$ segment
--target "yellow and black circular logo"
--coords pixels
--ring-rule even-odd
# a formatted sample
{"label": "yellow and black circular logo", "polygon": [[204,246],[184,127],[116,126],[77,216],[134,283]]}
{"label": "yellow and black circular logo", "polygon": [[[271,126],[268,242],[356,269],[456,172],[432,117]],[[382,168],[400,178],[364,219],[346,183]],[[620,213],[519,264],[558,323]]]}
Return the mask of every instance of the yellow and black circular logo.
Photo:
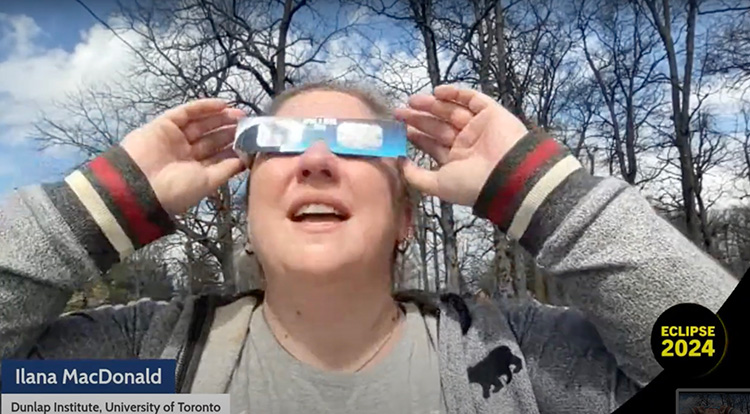
{"label": "yellow and black circular logo", "polygon": [[675,374],[696,377],[709,373],[720,363],[726,351],[727,337],[725,328],[719,317],[707,308],[697,304],[686,303],[676,305],[666,310],[657,320],[652,331],[651,344],[656,359],[664,369]]}

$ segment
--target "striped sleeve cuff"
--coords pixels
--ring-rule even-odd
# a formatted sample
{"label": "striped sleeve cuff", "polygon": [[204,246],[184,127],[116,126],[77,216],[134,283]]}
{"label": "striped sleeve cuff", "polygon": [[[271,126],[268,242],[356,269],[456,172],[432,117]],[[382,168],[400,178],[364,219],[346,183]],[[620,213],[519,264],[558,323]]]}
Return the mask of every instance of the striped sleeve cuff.
{"label": "striped sleeve cuff", "polygon": [[499,227],[510,239],[517,240],[534,255],[540,250],[544,242],[554,231],[582,197],[588,193],[600,180],[588,174],[574,156],[544,131],[533,131],[520,140],[497,165],[490,175],[481,192],[474,207],[474,213],[481,217],[487,218]]}
{"label": "striped sleeve cuff", "polygon": [[167,212],[163,209],[144,174],[121,146],[117,146],[92,161],[84,167],[68,175],[63,182],[43,185],[44,189],[78,240],[87,251],[102,272],[106,271],[114,264],[122,260],[144,245],[174,231],[174,224]]}

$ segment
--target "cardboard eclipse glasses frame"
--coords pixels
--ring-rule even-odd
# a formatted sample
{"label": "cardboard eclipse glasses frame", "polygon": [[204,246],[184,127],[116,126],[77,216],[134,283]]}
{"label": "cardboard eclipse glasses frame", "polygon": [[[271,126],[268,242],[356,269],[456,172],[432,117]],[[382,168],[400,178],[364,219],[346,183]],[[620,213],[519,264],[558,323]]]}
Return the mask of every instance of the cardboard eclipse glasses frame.
{"label": "cardboard eclipse glasses frame", "polygon": [[233,148],[244,161],[259,153],[282,154],[299,154],[319,141],[323,141],[331,152],[338,155],[369,157],[399,157],[407,155],[407,144],[406,129],[403,123],[388,120],[341,119],[327,118],[250,117],[242,119],[237,126]]}

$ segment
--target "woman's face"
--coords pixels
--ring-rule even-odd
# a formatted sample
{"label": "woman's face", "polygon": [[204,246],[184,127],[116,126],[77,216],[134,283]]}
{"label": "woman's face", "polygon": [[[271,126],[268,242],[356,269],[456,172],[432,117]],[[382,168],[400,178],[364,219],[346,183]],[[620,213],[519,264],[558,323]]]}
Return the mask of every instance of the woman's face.
{"label": "woman's face", "polygon": [[[325,143],[319,142],[301,154],[262,156],[257,159],[251,171],[248,206],[248,224],[253,244],[270,282],[274,275],[296,274],[325,279],[351,269],[350,277],[376,272],[390,271],[394,245],[407,234],[410,223],[408,205],[400,199],[401,185],[395,159],[341,157],[331,153]],[[286,117],[315,117],[372,119],[376,118],[365,104],[353,96],[331,91],[310,91],[292,98],[283,104],[276,115]]]}

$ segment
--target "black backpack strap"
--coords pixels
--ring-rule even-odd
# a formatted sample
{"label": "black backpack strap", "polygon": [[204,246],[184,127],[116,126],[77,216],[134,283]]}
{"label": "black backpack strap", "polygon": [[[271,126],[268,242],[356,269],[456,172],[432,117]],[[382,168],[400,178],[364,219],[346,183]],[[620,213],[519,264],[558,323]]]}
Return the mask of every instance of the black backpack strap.
{"label": "black backpack strap", "polygon": [[415,304],[422,313],[433,316],[439,316],[439,296],[435,293],[415,289],[413,290],[405,290],[394,293],[393,297],[398,302],[406,302]]}
{"label": "black backpack strap", "polygon": [[463,335],[466,335],[473,322],[471,313],[467,304],[464,298],[457,294],[448,292],[440,294],[421,290],[405,290],[394,293],[394,299],[400,302],[410,302],[416,304],[422,313],[438,317],[440,316],[440,302],[456,311]]}
{"label": "black backpack strap", "polygon": [[473,319],[465,300],[460,295],[453,293],[445,293],[440,296],[440,300],[445,304],[451,307],[456,311],[463,335],[466,335],[472,324]]}
{"label": "black backpack strap", "polygon": [[204,344],[213,319],[213,313],[215,309],[216,296],[202,295],[195,299],[192,317],[187,336],[187,341],[178,357],[177,363],[176,380],[176,391],[183,393],[189,392],[201,352],[195,352]]}

